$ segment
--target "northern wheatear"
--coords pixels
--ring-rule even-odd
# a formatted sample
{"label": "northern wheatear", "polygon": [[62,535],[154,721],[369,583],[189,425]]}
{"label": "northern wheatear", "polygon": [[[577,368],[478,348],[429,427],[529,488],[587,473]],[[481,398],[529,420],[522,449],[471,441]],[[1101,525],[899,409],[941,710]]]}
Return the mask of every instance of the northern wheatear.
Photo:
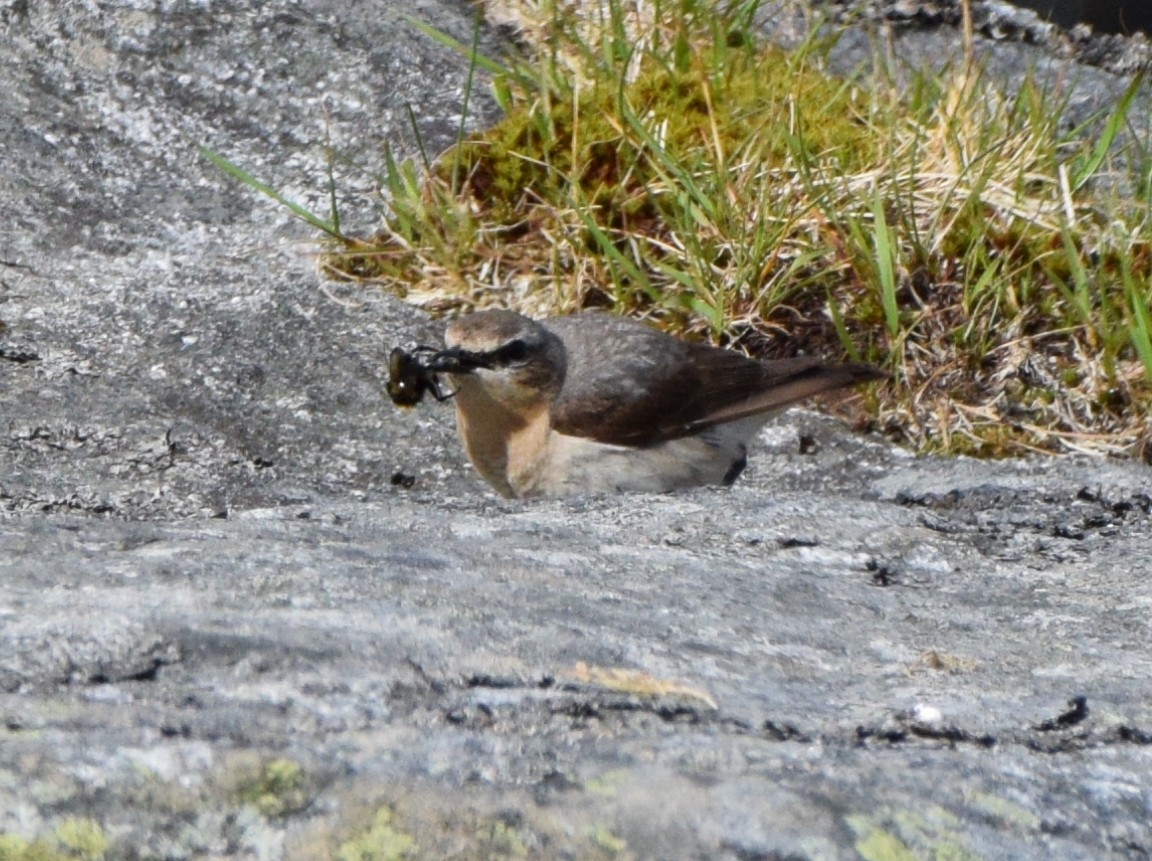
{"label": "northern wheatear", "polygon": [[454,385],[458,431],[477,471],[504,497],[560,496],[623,491],[664,491],[706,484],[731,485],[747,465],[747,445],[772,413],[817,393],[885,377],[878,369],[862,364],[826,365],[804,358],[760,362],[725,349],[685,342],[637,322],[595,311],[537,322],[510,311],[487,310],[459,318],[448,324],[443,351],[421,348],[418,356],[393,351],[394,379],[388,389],[398,403],[415,403],[426,388],[443,400],[435,374],[445,373]]}

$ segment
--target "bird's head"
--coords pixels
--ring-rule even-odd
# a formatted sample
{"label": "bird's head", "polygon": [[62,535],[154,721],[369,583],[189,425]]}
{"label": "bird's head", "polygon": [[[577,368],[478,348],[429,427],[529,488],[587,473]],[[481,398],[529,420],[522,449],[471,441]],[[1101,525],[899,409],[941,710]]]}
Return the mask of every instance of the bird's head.
{"label": "bird's head", "polygon": [[488,310],[462,317],[450,322],[445,335],[446,349],[433,355],[427,365],[431,371],[450,374],[463,392],[479,386],[495,401],[513,411],[526,411],[555,399],[563,384],[566,371],[566,352],[560,339],[543,325],[510,311]]}

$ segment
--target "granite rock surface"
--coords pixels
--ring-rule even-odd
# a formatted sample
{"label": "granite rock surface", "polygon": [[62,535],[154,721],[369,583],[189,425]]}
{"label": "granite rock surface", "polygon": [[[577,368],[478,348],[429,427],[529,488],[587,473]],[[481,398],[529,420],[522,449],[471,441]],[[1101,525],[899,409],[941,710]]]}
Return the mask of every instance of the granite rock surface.
{"label": "granite rock surface", "polygon": [[[398,412],[381,395],[388,348],[438,338],[439,324],[388,296],[320,281],[309,229],[223,175],[196,148],[207,145],[293,197],[323,211],[329,146],[346,219],[371,228],[383,139],[414,153],[412,119],[432,152],[450,142],[458,123],[467,65],[405,24],[410,13],[468,41],[475,13],[455,3],[169,0],[0,0],[0,322],[0,857],[126,858],[1122,859],[1152,855],[1152,471],[1138,463],[1072,458],[986,462],[917,458],[814,413],[794,411],[769,427],[746,475],[733,489],[528,503],[495,499],[462,459],[446,406]],[[983,40],[988,55],[1061,70],[1089,109],[1124,89],[1124,79],[1018,40]],[[957,38],[946,19],[900,30],[901,51],[936,56]],[[866,16],[843,39],[846,51],[885,30]],[[491,122],[496,109],[477,94],[468,122]],[[780,39],[801,20],[774,15]],[[509,36],[483,31],[487,51]]]}

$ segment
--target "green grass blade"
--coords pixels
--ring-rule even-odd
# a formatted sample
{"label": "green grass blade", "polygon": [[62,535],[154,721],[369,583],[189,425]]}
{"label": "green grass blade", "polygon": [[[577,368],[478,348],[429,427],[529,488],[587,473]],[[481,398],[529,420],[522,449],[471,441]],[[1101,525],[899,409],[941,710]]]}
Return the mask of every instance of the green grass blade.
{"label": "green grass blade", "polygon": [[325,159],[327,188],[329,200],[330,222],[334,230],[338,234],[342,233],[341,229],[335,173],[336,152],[331,140],[331,128],[326,116],[325,129]]}
{"label": "green grass blade", "polygon": [[482,14],[478,6],[476,13],[473,32],[473,40],[471,48],[468,54],[469,60],[468,72],[464,89],[460,120],[456,138],[456,145],[453,149],[453,162],[451,178],[451,188],[454,194],[459,192],[460,188],[459,176],[461,155],[467,120],[469,103],[474,83],[475,72],[479,55],[477,50],[479,39]]}
{"label": "green grass blade", "polygon": [[1152,311],[1150,311],[1146,286],[1144,293],[1140,290],[1128,266],[1124,266],[1123,278],[1125,287],[1129,295],[1129,301],[1132,313],[1132,321],[1129,327],[1129,337],[1142,361],[1148,379],[1152,382]]}
{"label": "green grass blade", "polygon": [[202,145],[198,145],[199,152],[206,158],[223,171],[287,208],[295,215],[313,227],[334,238],[346,243],[351,240],[341,233],[338,226],[316,215],[304,207],[287,198],[270,186],[256,178],[235,164],[214,151]]}
{"label": "green grass blade", "polygon": [[612,264],[624,273],[640,289],[647,295],[650,300],[659,303],[663,298],[659,291],[655,290],[646,274],[631,260],[618,249],[611,239],[597,223],[585,206],[579,208],[579,215],[586,228],[596,241],[597,245]]}
{"label": "green grass blade", "polygon": [[1114,110],[1110,114],[1103,133],[1096,143],[1090,155],[1084,163],[1078,166],[1072,181],[1072,191],[1078,191],[1094,176],[1104,162],[1127,118],[1133,101],[1144,81],[1144,72],[1135,76]]}
{"label": "green grass blade", "polygon": [[687,303],[688,308],[696,315],[707,321],[713,333],[718,335],[724,331],[724,309],[699,296],[689,296]]}
{"label": "green grass blade", "polygon": [[389,207],[391,224],[394,230],[409,241],[414,240],[418,234],[416,221],[413,217],[412,207],[407,203],[414,199],[410,183],[406,181],[408,163],[398,162],[390,144],[385,140],[383,152],[385,160],[385,173],[382,184],[390,194]]}
{"label": "green grass blade", "polygon": [[[410,126],[412,130],[417,147],[420,154],[422,163],[426,171],[430,172],[432,168],[432,164],[424,145],[423,137],[420,131],[418,123],[410,102],[405,101],[405,107]],[[388,146],[387,141],[384,145]]]}
{"label": "green grass blade", "polygon": [[514,72],[502,64],[479,53],[475,50],[475,41],[471,48],[439,30],[413,16],[403,15],[404,20],[411,26],[430,38],[466,57],[477,66],[492,74],[518,78]]}
{"label": "green grass blade", "polygon": [[859,352],[852,340],[844,320],[842,312],[830,287],[827,291],[827,306],[830,317],[841,345],[851,361],[860,362],[861,358]]}
{"label": "green grass blade", "polygon": [[618,88],[617,103],[620,115],[627,125],[642,141],[645,152],[649,154],[655,168],[667,174],[671,180],[668,187],[681,190],[689,195],[699,209],[712,221],[716,221],[716,202],[711,195],[707,194],[690,171],[668,151],[648,129],[627,100],[626,81],[621,77]]}
{"label": "green grass blade", "polygon": [[895,247],[893,243],[891,231],[887,223],[878,189],[873,198],[873,214],[874,218],[873,233],[880,293],[889,335],[895,341],[900,333],[900,325],[895,268]]}
{"label": "green grass blade", "polygon": [[1082,325],[1089,328],[1094,328],[1095,319],[1093,311],[1092,284],[1079,248],[1069,229],[1065,228],[1061,235],[1062,243],[1072,282],[1072,288],[1064,287],[1065,294],[1076,308]]}

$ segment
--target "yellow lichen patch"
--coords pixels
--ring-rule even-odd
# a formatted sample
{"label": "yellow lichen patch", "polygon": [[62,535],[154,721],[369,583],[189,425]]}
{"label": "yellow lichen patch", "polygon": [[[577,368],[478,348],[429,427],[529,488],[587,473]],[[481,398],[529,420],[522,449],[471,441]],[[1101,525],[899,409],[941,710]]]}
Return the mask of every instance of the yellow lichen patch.
{"label": "yellow lichen patch", "polygon": [[336,854],[337,861],[402,861],[413,856],[417,845],[411,835],[399,829],[393,821],[394,815],[389,807],[381,807],[376,813],[370,826],[361,834],[342,844]]}
{"label": "yellow lichen patch", "polygon": [[965,800],[974,808],[993,817],[1003,825],[1027,831],[1035,830],[1041,826],[1041,820],[1037,815],[1018,804],[1005,798],[981,791],[972,790],[965,793]]}
{"label": "yellow lichen patch", "polygon": [[873,826],[862,830],[854,844],[856,850],[864,861],[920,861],[920,856],[915,853],[902,841],[894,835],[877,826]]}
{"label": "yellow lichen patch", "polygon": [[71,817],[60,823],[55,830],[56,840],[69,855],[87,861],[101,861],[111,844],[100,824],[89,818]]}
{"label": "yellow lichen patch", "polygon": [[627,842],[614,834],[611,830],[603,826],[595,826],[590,829],[589,837],[594,845],[606,851],[611,858],[620,859],[635,857],[628,850]]}
{"label": "yellow lichen patch", "polygon": [[277,758],[258,766],[258,773],[238,777],[238,793],[241,800],[254,806],[266,817],[277,817],[304,810],[312,800],[307,790],[304,772],[300,765],[291,759]]}
{"label": "yellow lichen patch", "polygon": [[699,702],[711,709],[717,709],[718,705],[712,696],[705,690],[674,680],[658,678],[644,671],[621,668],[612,668],[589,665],[579,661],[572,670],[562,674],[562,678],[582,684],[595,686],[618,692],[650,697],[675,697]]}
{"label": "yellow lichen patch", "polygon": [[847,817],[846,823],[856,836],[854,849],[866,861],[982,861],[982,856],[969,849],[966,841],[958,830],[956,817],[939,807],[930,806],[921,812],[893,810],[881,818],[858,814]]}
{"label": "yellow lichen patch", "polygon": [[27,840],[15,835],[0,833],[0,861],[102,861],[112,844],[100,824],[90,818],[70,817],[59,823],[49,837],[33,840]]}
{"label": "yellow lichen patch", "polygon": [[980,667],[980,662],[972,658],[936,650],[925,650],[919,657],[915,664],[908,669],[910,673],[928,670],[953,674],[961,674],[973,672]]}

